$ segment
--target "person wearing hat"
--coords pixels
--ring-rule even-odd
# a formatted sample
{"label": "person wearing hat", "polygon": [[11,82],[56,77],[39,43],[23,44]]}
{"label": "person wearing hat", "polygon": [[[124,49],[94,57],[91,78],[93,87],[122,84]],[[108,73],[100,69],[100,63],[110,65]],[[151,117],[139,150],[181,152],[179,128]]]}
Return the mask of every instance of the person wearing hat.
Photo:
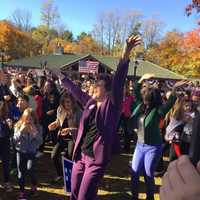
{"label": "person wearing hat", "polygon": [[133,155],[132,164],[131,182],[132,188],[132,200],[138,200],[139,181],[139,177],[142,171],[144,171],[145,182],[147,185],[147,200],[154,200],[154,189],[155,191],[154,175],[158,162],[162,154],[162,140],[160,132],[160,119],[168,113],[175,103],[177,98],[176,93],[177,89],[184,86],[188,82],[184,81],[178,82],[173,86],[171,95],[168,100],[166,104],[162,105],[162,99],[159,89],[151,87],[147,85],[144,87],[143,83],[147,80],[149,80],[155,76],[152,74],[144,74],[141,78],[136,85],[135,90],[135,97],[138,104],[134,110],[131,116],[133,122],[137,124],[137,131],[138,139],[136,147]]}

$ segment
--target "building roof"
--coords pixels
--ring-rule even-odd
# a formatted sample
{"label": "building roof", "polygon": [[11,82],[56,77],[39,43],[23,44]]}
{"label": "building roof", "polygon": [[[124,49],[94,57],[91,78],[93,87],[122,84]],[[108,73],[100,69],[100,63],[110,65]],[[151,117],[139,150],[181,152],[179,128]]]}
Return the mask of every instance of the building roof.
{"label": "building roof", "polygon": [[7,63],[7,65],[20,66],[26,67],[29,68],[41,68],[41,61],[43,64],[46,60],[47,64],[47,67],[51,69],[54,68],[61,67],[65,65],[71,64],[73,62],[78,61],[86,57],[86,55],[68,54],[59,55],[55,55],[51,54],[52,55],[33,56],[33,57],[24,58],[11,61]]}
{"label": "building roof", "polygon": [[[88,55],[68,54],[65,54],[61,55],[49,55],[37,56],[26,58],[11,61],[5,64],[18,67],[37,68],[41,68],[41,63],[47,62],[47,67],[51,69],[54,68],[64,68],[66,69],[68,65],[70,65],[88,57],[91,57],[97,60],[105,66],[106,66],[114,71],[116,70],[119,59],[120,58],[115,58],[110,56]],[[137,70],[137,76],[141,76],[146,73],[154,73],[156,77],[156,78],[169,79],[183,79],[184,77],[173,72],[167,69],[161,67],[148,61],[144,61],[142,59],[139,63]],[[135,62],[133,59],[130,63],[128,74],[129,76],[133,76],[134,74],[134,70]]]}
{"label": "building roof", "polygon": [[[146,73],[154,73],[157,78],[179,79],[183,79],[184,77],[169,70],[161,67],[148,61],[144,60],[139,60],[139,64],[137,68],[137,76],[141,76]],[[117,64],[119,61],[119,59],[108,56],[107,57],[103,56],[94,56],[96,59],[104,63],[110,67],[115,71],[116,70]],[[135,61],[133,60],[131,60],[129,67],[128,75],[131,76],[135,75],[134,74],[134,71]]]}

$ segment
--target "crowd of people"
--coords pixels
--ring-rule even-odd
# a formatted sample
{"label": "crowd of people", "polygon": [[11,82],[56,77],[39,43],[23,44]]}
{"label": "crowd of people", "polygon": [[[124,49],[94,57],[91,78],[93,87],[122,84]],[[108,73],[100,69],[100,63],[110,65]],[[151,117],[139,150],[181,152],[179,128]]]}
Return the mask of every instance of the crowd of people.
{"label": "crowd of people", "polygon": [[[113,77],[103,74],[92,80],[71,80],[64,74],[57,69],[48,74],[45,71],[43,76],[36,76],[32,73],[18,72],[14,74],[8,74],[3,68],[0,72],[0,155],[2,163],[4,186],[5,191],[10,193],[13,189],[10,180],[10,175],[16,171],[19,187],[18,200],[26,199],[25,188],[26,184],[25,179],[29,170],[32,186],[29,195],[36,195],[38,182],[36,160],[43,156],[46,142],[51,141],[53,148],[51,156],[57,175],[51,182],[55,184],[63,179],[63,175],[61,159],[63,151],[66,158],[73,160],[71,200],[95,200],[97,195],[98,187],[102,179],[113,152],[119,152],[121,146],[125,152],[133,154],[131,166],[131,180],[132,200],[138,200],[139,184],[139,175],[144,174],[147,191],[147,200],[153,200],[155,191],[154,176],[157,172],[162,174],[166,170],[163,164],[163,156],[169,149],[169,158],[172,163],[163,179],[163,186],[161,190],[161,200],[182,200],[187,199],[197,200],[200,188],[196,187],[200,182],[200,167],[195,168],[186,157],[180,155],[188,155],[191,141],[193,120],[200,110],[200,85],[184,80],[176,83],[171,86],[166,85],[164,81],[151,81],[155,78],[153,74],[146,74],[136,83],[126,80],[129,64],[129,59],[132,49],[140,43],[140,38],[132,36],[128,38],[116,72]],[[182,195],[182,187],[188,192],[188,198]],[[191,183],[195,184],[195,190],[185,187]],[[123,142],[120,143],[118,135],[119,131],[123,136]],[[135,147],[133,152],[131,140]],[[169,192],[171,196],[168,198]]]}

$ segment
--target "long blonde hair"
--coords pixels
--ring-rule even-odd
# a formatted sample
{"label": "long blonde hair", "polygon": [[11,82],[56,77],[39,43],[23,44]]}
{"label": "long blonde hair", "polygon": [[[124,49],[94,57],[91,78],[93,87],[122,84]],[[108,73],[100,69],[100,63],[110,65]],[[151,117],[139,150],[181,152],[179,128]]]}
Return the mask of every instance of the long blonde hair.
{"label": "long blonde hair", "polygon": [[184,116],[184,110],[183,106],[184,104],[184,99],[179,99],[181,98],[177,99],[173,107],[170,111],[171,112],[168,112],[165,118],[165,123],[168,124],[172,117],[176,119],[177,120],[183,120]]}
{"label": "long blonde hair", "polygon": [[15,125],[15,126],[18,130],[22,125],[23,123],[27,123],[28,122],[28,118],[31,117],[33,121],[34,125],[38,125],[38,120],[35,113],[31,108],[26,108],[28,109],[25,109],[20,119],[19,120]]}

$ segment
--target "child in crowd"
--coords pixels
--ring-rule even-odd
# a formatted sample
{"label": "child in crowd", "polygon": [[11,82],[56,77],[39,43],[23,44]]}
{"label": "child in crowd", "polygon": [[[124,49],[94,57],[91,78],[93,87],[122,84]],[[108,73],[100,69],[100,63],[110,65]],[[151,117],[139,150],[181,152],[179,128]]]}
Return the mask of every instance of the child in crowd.
{"label": "child in crowd", "polygon": [[36,175],[35,156],[37,152],[38,147],[42,144],[42,137],[40,129],[39,124],[35,115],[35,114],[31,108],[27,108],[23,113],[22,117],[20,119],[16,124],[14,130],[14,140],[16,144],[17,156],[18,179],[20,190],[18,197],[18,200],[26,199],[25,196],[25,178],[27,171],[28,170],[29,170],[31,178],[32,187],[31,188],[31,192],[30,194],[32,195],[36,193],[37,189],[36,185],[37,185]]}

